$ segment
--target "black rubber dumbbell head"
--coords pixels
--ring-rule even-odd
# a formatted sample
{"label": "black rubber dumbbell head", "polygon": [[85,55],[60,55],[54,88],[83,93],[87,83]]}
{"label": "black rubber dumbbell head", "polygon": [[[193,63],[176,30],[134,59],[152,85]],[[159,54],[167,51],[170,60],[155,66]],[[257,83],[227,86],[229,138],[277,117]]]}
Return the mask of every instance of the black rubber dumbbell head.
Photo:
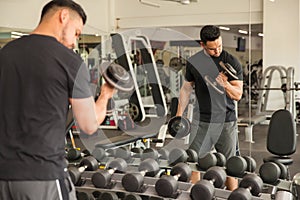
{"label": "black rubber dumbbell head", "polygon": [[175,148],[171,150],[169,156],[169,165],[173,166],[177,164],[178,163],[182,162],[186,162],[188,158],[188,154],[187,153],[184,149],[179,148]]}
{"label": "black rubber dumbbell head", "polygon": [[247,168],[247,162],[243,157],[239,156],[233,156],[229,158],[226,163],[226,171],[228,175],[236,177],[243,177]]}
{"label": "black rubber dumbbell head", "polygon": [[254,172],[256,169],[256,162],[254,158],[249,156],[243,156],[243,157],[246,161],[247,162],[247,166],[246,171],[249,172]]}
{"label": "black rubber dumbbell head", "polygon": [[187,161],[188,162],[197,162],[198,160],[198,155],[196,151],[192,149],[187,149],[186,151],[188,156]]}
{"label": "black rubber dumbbell head", "polygon": [[225,155],[219,152],[214,152],[215,157],[216,155],[217,161],[216,166],[224,167],[226,164],[226,157],[224,156]]}
{"label": "black rubber dumbbell head", "polygon": [[205,171],[209,169],[210,167],[215,166],[216,166],[217,162],[217,158],[215,154],[211,152],[206,153],[204,156],[198,158],[198,166],[200,169],[201,170]]}

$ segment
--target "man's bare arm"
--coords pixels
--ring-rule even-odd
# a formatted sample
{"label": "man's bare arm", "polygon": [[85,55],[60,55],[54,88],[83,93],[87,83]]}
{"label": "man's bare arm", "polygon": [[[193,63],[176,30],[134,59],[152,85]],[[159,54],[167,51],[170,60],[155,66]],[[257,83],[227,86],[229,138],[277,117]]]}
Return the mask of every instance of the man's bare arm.
{"label": "man's bare arm", "polygon": [[95,133],[98,128],[98,126],[102,123],[105,118],[106,114],[108,100],[113,96],[114,92],[114,88],[104,83],[101,87],[101,92],[96,102],[95,102],[93,97],[85,98],[78,99],[72,98],[69,99],[71,104],[74,116],[79,126],[79,128],[87,134],[91,134]]}
{"label": "man's bare arm", "polygon": [[185,109],[189,102],[190,98],[190,96],[193,90],[193,86],[194,82],[190,82],[184,81],[182,86],[180,90],[179,102],[178,104],[176,116],[182,116],[183,113]]}

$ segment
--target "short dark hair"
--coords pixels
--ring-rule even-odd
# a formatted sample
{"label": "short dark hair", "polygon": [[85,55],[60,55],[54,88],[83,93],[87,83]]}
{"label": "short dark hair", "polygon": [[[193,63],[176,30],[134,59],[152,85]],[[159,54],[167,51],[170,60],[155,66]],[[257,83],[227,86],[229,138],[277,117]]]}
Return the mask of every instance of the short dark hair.
{"label": "short dark hair", "polygon": [[220,36],[220,30],[217,26],[211,25],[207,25],[203,27],[200,32],[200,35],[201,43],[202,41],[205,45],[207,41],[213,41],[219,38]]}
{"label": "short dark hair", "polygon": [[84,24],[86,23],[87,17],[84,10],[83,9],[80,5],[76,3],[72,0],[52,0],[43,7],[41,15],[41,21],[42,19],[48,11],[55,7],[65,7],[70,9],[76,12],[81,18]]}

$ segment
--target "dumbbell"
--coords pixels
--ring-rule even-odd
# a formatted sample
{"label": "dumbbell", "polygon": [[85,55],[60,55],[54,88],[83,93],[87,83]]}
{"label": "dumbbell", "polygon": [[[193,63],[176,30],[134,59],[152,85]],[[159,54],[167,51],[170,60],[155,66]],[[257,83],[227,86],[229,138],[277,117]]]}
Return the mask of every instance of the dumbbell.
{"label": "dumbbell", "polygon": [[111,176],[116,172],[123,172],[126,170],[127,166],[127,164],[125,160],[121,158],[117,158],[107,163],[106,168],[107,169],[100,170],[94,173],[91,178],[91,181],[96,188],[110,188],[111,186]]}
{"label": "dumbbell", "polygon": [[142,200],[142,197],[136,194],[129,194],[125,196],[123,200]]}
{"label": "dumbbell", "polygon": [[118,195],[114,192],[104,192],[100,194],[99,198],[96,199],[100,200],[119,200],[119,199]]}
{"label": "dumbbell", "polygon": [[77,192],[76,190],[76,196],[77,200],[88,200],[92,199],[92,195],[91,195],[86,192]]}
{"label": "dumbbell", "polygon": [[91,155],[89,151],[87,150],[83,150],[82,152],[79,150],[75,148],[72,148],[67,151],[67,155],[66,156],[67,160],[72,161],[79,159],[79,158]]}
{"label": "dumbbell", "polygon": [[176,165],[177,163],[186,162],[197,162],[198,158],[198,155],[196,151],[192,149],[188,149],[186,150],[179,148],[175,148],[171,150],[169,156],[169,164],[172,166]]}
{"label": "dumbbell", "polygon": [[254,172],[256,168],[256,162],[252,157],[248,156],[233,156],[229,158],[226,163],[226,171],[228,175],[236,177],[244,177],[242,176],[246,173],[244,172]]}
{"label": "dumbbell", "polygon": [[[237,73],[235,69],[228,63],[223,63],[221,60],[219,63],[222,69],[221,71],[228,77],[235,80],[238,80]],[[220,85],[208,75],[207,74],[204,78],[206,82],[206,84],[210,86],[216,91],[220,94],[224,94],[224,90],[222,86]]]}
{"label": "dumbbell", "polygon": [[283,164],[278,162],[266,162],[262,164],[259,170],[259,174],[262,179],[264,183],[272,184],[276,184],[279,180],[280,179],[285,180],[283,179],[287,179],[288,173],[287,167]]}
{"label": "dumbbell", "polygon": [[190,121],[186,118],[182,116],[175,116],[171,118],[168,123],[168,132],[172,137],[177,138],[181,138],[187,136],[190,132],[191,126]]}
{"label": "dumbbell", "polygon": [[239,184],[239,188],[238,188],[231,192],[231,193],[228,198],[228,200],[250,200],[252,199],[252,195],[255,196],[259,196],[260,192],[261,193],[263,185],[263,181],[262,180],[258,175],[252,173],[250,174],[246,174],[240,182]]}
{"label": "dumbbell", "polygon": [[125,69],[125,68],[118,64],[109,62],[103,62],[100,66],[100,71],[102,75],[106,82],[120,91],[129,92],[133,90],[134,86],[132,78],[129,74]]}
{"label": "dumbbell", "polygon": [[115,157],[122,158],[126,160],[130,160],[133,157],[141,157],[141,151],[132,152],[131,150],[126,147],[119,147],[121,148],[117,148],[115,152]]}
{"label": "dumbbell", "polygon": [[222,153],[216,152],[208,152],[203,156],[198,158],[198,162],[197,165],[199,169],[205,171],[214,166],[217,166],[224,167],[226,163],[226,158]]}
{"label": "dumbbell", "polygon": [[81,174],[85,171],[94,171],[98,169],[98,162],[95,158],[91,156],[86,156],[88,157],[83,158],[79,165],[79,167],[72,166],[68,168],[68,169],[70,176],[71,179],[74,184],[74,185],[78,185],[81,179]]}
{"label": "dumbbell", "polygon": [[155,183],[155,189],[158,195],[162,196],[163,197],[172,197],[175,195],[178,188],[178,181],[186,182],[190,180],[191,175],[192,171],[188,164],[184,163],[177,163],[171,170],[171,175],[162,175],[160,179]]}
{"label": "dumbbell", "polygon": [[227,176],[224,168],[219,166],[214,166],[210,168],[209,168],[203,176],[203,179],[199,181],[194,185],[193,185],[191,189],[190,196],[192,200],[196,200],[200,199],[205,200],[212,200],[214,195],[214,188],[224,188],[225,180],[226,182],[226,176]]}
{"label": "dumbbell", "polygon": [[105,150],[103,148],[97,147],[92,151],[92,154],[99,162],[104,161],[108,158],[106,157],[114,157],[115,155],[115,149],[111,149]]}
{"label": "dumbbell", "polygon": [[138,170],[140,172],[129,173],[125,174],[122,179],[122,185],[126,191],[133,192],[140,192],[143,190],[144,182],[144,176],[148,176],[153,177],[158,173],[160,169],[159,164],[155,160],[151,158],[147,158],[140,163]]}
{"label": "dumbbell", "polygon": [[148,158],[153,158],[155,160],[161,159],[166,160],[170,159],[169,158],[169,151],[167,149],[163,148],[162,148],[158,150],[151,148],[146,148],[143,152],[141,156],[141,160],[144,160]]}
{"label": "dumbbell", "polygon": [[235,69],[228,63],[223,63],[225,62],[221,61],[219,63],[222,68],[222,70],[226,76],[235,80],[238,80],[237,73]]}

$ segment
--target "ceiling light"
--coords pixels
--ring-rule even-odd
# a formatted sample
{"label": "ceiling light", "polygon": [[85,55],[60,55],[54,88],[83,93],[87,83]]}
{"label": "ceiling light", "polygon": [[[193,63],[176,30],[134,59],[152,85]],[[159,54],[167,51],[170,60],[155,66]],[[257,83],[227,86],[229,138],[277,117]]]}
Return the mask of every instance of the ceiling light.
{"label": "ceiling light", "polygon": [[190,4],[190,0],[181,0],[181,3],[186,5]]}
{"label": "ceiling light", "polygon": [[248,31],[242,30],[238,30],[239,33],[244,34],[248,34]]}
{"label": "ceiling light", "polygon": [[265,35],[262,33],[258,33],[258,36],[263,37]]}
{"label": "ceiling light", "polygon": [[223,30],[229,31],[231,29],[229,27],[219,26],[220,29]]}

